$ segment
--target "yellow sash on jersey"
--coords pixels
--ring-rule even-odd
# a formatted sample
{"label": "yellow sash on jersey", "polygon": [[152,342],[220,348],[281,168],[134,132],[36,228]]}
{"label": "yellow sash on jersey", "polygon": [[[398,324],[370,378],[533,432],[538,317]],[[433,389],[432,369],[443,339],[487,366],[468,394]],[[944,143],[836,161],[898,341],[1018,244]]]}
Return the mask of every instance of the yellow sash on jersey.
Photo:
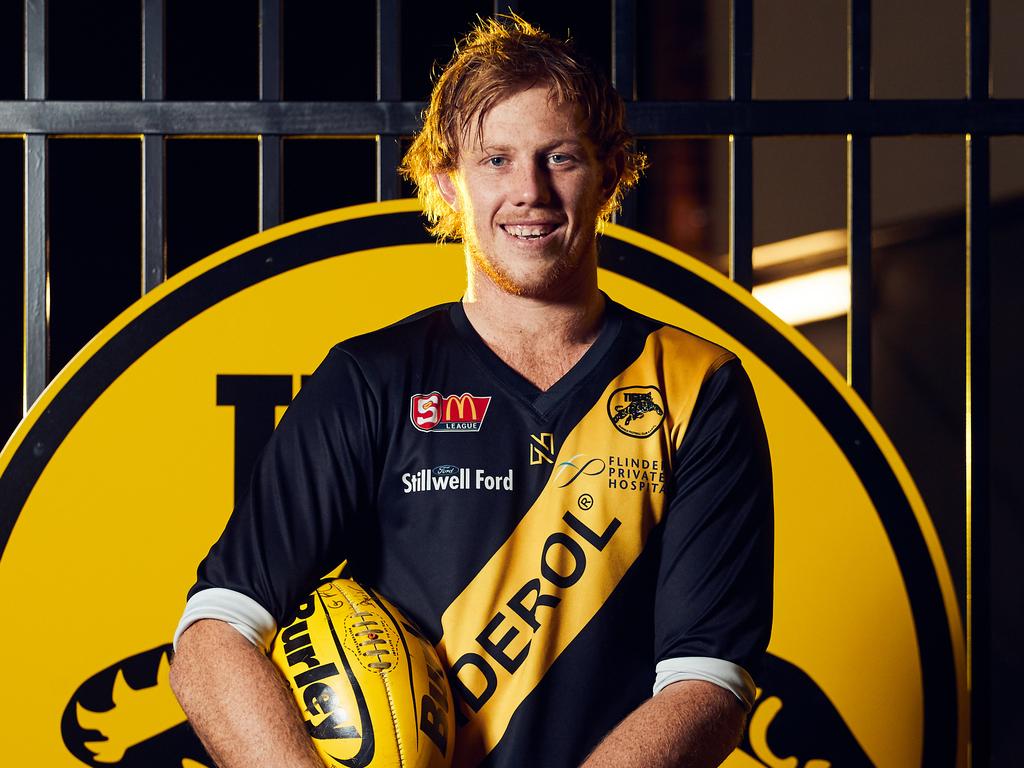
{"label": "yellow sash on jersey", "polygon": [[[462,719],[457,730],[455,766],[474,766],[501,740],[516,709],[533,690],[557,658],[590,621],[641,552],[651,528],[661,520],[665,504],[664,484],[671,475],[671,458],[681,442],[702,383],[733,355],[712,344],[673,328],[663,327],[649,336],[641,356],[610,383],[594,405],[562,443],[546,486],[513,532],[442,616],[443,636],[437,649],[453,674]],[[638,404],[631,413],[624,405]]]}

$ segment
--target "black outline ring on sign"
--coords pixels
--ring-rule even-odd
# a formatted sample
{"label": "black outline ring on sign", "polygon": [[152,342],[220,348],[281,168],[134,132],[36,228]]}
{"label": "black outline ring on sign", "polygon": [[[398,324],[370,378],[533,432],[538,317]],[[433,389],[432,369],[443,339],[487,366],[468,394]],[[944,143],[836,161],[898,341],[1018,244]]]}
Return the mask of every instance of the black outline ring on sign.
{"label": "black outline ring on sign", "polygon": [[[832,384],[821,367],[773,322],[725,288],[701,274],[630,241],[632,234],[613,225],[602,239],[598,266],[614,275],[637,282],[705,317],[730,337],[744,340],[744,346],[779,375],[828,430],[866,489],[895,554],[911,606],[920,655],[924,708],[921,765],[951,767],[956,764],[959,695],[950,622],[932,556],[910,497],[869,426],[862,421],[846,391]],[[10,460],[0,473],[0,556],[4,552],[27,499],[53,455],[90,406],[142,354],[203,310],[242,290],[290,270],[372,248],[434,243],[423,228],[418,210],[389,210],[359,218],[311,217],[303,229],[274,237],[258,236],[254,245],[183,280],[171,277],[164,292],[145,302],[138,314],[119,317],[101,334],[102,344],[91,344],[71,371],[59,374],[41,412],[33,408],[8,446]]]}
{"label": "black outline ring on sign", "polygon": [[587,511],[594,506],[594,499],[592,495],[588,493],[583,493],[578,499],[578,505],[581,510]]}

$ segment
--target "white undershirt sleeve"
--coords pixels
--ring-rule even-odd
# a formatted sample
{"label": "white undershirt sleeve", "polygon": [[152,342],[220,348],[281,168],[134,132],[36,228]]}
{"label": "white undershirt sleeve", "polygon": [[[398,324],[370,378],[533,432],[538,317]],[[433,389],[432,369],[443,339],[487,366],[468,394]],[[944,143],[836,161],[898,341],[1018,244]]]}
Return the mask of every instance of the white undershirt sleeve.
{"label": "white undershirt sleeve", "polygon": [[173,644],[175,648],[181,635],[189,625],[201,619],[215,619],[223,621],[231,625],[249,641],[267,651],[277,631],[276,622],[270,613],[256,601],[244,594],[232,590],[220,588],[208,588],[198,592],[188,599],[184,611],[173,637]]}
{"label": "white undershirt sleeve", "polygon": [[739,699],[747,711],[751,709],[755,696],[755,685],[753,679],[743,667],[725,660],[707,657],[680,657],[660,661],[656,667],[656,678],[653,690],[655,695],[668,685],[675,682],[685,680],[704,680],[730,691]]}

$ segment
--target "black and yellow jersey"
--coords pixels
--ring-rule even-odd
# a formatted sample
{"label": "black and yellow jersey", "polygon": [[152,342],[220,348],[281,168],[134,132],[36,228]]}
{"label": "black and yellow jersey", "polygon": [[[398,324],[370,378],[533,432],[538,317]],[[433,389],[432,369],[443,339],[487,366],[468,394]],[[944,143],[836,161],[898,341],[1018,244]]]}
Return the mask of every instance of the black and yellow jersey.
{"label": "black and yellow jersey", "polygon": [[572,370],[547,391],[540,391],[497,357],[474,332],[460,303],[446,304],[336,346],[297,395],[257,463],[251,486],[203,563],[189,599],[193,607],[210,588],[262,606],[279,626],[322,575],[347,558],[349,575],[400,605],[434,643],[448,668],[460,710],[456,765],[563,766],[577,765],[612,727],[650,695],[656,669],[685,669],[719,659],[755,673],[770,635],[772,592],[772,495],[767,442],[749,380],[733,354],[701,338],[637,314],[608,300],[601,335]]}

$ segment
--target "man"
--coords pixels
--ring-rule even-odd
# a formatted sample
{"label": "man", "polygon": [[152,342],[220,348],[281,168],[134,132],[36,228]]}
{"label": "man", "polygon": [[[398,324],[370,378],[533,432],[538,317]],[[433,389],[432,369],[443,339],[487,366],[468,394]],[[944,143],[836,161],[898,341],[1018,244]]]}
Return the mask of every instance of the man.
{"label": "man", "polygon": [[[455,764],[507,766],[716,766],[736,746],[755,691],[747,667],[755,667],[770,634],[772,561],[771,481],[765,436],[748,380],[732,354],[708,342],[615,305],[597,287],[597,229],[642,171],[643,158],[631,150],[622,102],[605,80],[580,63],[572,48],[515,18],[481,23],[462,44],[436,85],[423,128],[403,166],[416,183],[435,234],[464,240],[468,283],[463,301],[426,310],[389,328],[338,344],[291,405],[256,467],[251,489],[199,570],[179,631],[171,682],[198,733],[221,766],[318,766],[293,702],[263,652],[280,621],[331,567],[347,557],[351,574],[400,604],[438,646],[460,706]],[[422,480],[455,467],[469,469],[470,487],[446,491]]]}

